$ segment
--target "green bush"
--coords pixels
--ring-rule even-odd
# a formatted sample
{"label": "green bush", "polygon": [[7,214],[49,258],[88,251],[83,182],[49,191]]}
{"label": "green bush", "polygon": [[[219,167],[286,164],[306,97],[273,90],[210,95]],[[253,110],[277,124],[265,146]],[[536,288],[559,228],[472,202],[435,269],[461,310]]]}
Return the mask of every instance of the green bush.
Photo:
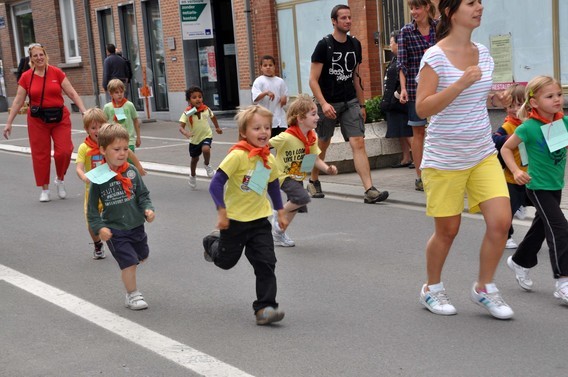
{"label": "green bush", "polygon": [[367,116],[366,119],[366,123],[371,123],[380,121],[384,119],[385,117],[380,107],[380,103],[382,98],[381,96],[376,96],[376,97],[366,100],[365,104],[366,106],[366,112]]}

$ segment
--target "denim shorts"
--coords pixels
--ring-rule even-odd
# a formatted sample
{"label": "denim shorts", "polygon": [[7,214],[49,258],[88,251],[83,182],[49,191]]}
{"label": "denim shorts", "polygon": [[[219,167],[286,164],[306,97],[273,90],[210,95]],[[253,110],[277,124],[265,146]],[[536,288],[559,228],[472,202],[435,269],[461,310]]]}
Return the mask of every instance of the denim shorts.
{"label": "denim shorts", "polygon": [[415,126],[424,126],[427,124],[427,120],[419,117],[416,112],[416,102],[414,101],[409,101],[408,104],[408,125],[412,127]]}
{"label": "denim shorts", "polygon": [[194,144],[190,143],[189,146],[189,151],[190,157],[198,157],[202,154],[202,150],[203,146],[206,146],[211,147],[212,142],[212,138],[207,138],[202,141],[202,142],[198,144]]}
{"label": "denim shorts", "polygon": [[318,112],[319,118],[316,130],[319,139],[323,141],[330,141],[337,126],[341,126],[341,131],[345,141],[347,141],[352,137],[364,137],[365,133],[364,123],[358,99],[355,98],[347,102],[330,103],[334,108],[336,112],[336,119],[330,119],[325,116],[320,105],[318,103]]}
{"label": "denim shorts", "polygon": [[107,242],[107,245],[113,256],[118,263],[121,270],[123,270],[137,264],[149,257],[149,248],[147,242],[147,236],[145,232],[144,225],[142,225],[130,230],[122,230],[111,228],[112,236]]}

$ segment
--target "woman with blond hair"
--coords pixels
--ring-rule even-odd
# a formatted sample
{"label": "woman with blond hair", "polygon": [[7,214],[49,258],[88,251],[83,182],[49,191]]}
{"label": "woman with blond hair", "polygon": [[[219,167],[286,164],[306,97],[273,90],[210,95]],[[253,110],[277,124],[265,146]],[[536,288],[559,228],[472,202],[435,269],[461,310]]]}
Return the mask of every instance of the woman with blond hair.
{"label": "woman with blond hair", "polygon": [[73,147],[71,136],[71,125],[70,112],[64,105],[63,92],[78,106],[82,114],[86,110],[82,101],[62,70],[48,64],[49,59],[45,49],[41,44],[34,43],[29,46],[30,65],[31,69],[23,73],[18,82],[17,92],[3,132],[4,137],[8,139],[11,134],[13,121],[24,103],[26,96],[29,96],[29,107],[27,115],[28,132],[35,178],[37,186],[41,186],[40,202],[50,202],[49,184],[50,180],[51,150],[51,141],[53,141],[56,176],[55,182],[58,195],[63,200],[66,196],[64,178],[70,163]]}

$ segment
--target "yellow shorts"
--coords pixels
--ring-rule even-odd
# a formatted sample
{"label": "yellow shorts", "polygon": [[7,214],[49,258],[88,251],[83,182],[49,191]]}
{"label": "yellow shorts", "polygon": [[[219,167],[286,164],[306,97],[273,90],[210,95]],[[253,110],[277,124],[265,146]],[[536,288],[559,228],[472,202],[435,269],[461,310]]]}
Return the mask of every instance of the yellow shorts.
{"label": "yellow shorts", "polygon": [[447,217],[461,214],[464,209],[464,195],[467,193],[470,214],[480,211],[479,204],[490,199],[498,197],[510,197],[504,176],[503,170],[495,154],[488,157],[475,166],[465,170],[440,170],[432,168],[425,168],[422,172],[422,179],[427,202],[426,215],[433,217]]}

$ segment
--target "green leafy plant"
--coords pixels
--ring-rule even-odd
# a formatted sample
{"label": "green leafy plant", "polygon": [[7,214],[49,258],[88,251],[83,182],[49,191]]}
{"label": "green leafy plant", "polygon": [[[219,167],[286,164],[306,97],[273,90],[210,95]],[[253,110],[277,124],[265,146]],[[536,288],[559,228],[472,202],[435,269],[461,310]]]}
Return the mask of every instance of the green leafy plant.
{"label": "green leafy plant", "polygon": [[365,104],[366,106],[366,112],[367,116],[366,119],[366,123],[371,123],[380,121],[384,119],[385,117],[380,107],[380,103],[382,98],[381,96],[376,96],[376,97],[366,100]]}

